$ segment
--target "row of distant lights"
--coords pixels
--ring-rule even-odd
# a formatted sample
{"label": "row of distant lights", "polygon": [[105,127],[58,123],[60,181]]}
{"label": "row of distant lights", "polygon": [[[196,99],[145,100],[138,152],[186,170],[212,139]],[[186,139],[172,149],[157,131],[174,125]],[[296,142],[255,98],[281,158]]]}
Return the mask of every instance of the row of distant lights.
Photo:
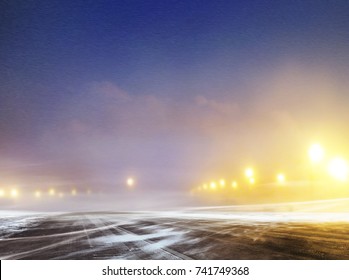
{"label": "row of distant lights", "polygon": [[[11,189],[9,192],[9,196],[13,198],[14,198],[18,197],[19,193],[17,189]],[[5,190],[1,189],[0,190],[0,198],[6,197],[7,196],[7,192]]]}
{"label": "row of distant lights", "polygon": [[[342,182],[348,180],[349,172],[349,166],[348,162],[344,159],[338,156],[329,160],[327,164],[327,168],[329,175],[335,179]],[[314,167],[320,164],[324,160],[325,156],[324,150],[320,144],[316,143],[316,144],[311,145],[308,151],[308,155]],[[226,182],[223,178],[217,182],[213,181],[209,183],[205,183],[197,188],[198,191],[207,190],[214,190],[219,187],[224,188],[226,187]],[[252,185],[256,182],[253,169],[249,167],[245,171],[245,177],[247,178],[247,182]],[[276,174],[276,182],[280,184],[284,184],[286,180],[286,176],[282,173]],[[231,187],[235,190],[238,186],[237,181],[231,181]]]}
{"label": "row of distant lights", "polygon": [[[73,189],[69,192],[71,193],[57,192],[53,187],[46,192],[43,192],[39,190],[35,190],[37,191],[33,192],[33,196],[36,198],[40,198],[46,195],[47,196],[55,197],[56,196],[62,198],[66,195],[76,196],[78,193],[76,189]],[[17,198],[20,194],[19,190],[14,188],[6,192],[4,189],[0,189],[0,198]],[[87,194],[89,194],[92,192],[89,190],[88,189]]]}
{"label": "row of distant lights", "polygon": [[[207,190],[212,189],[210,190],[215,190],[220,187],[220,188],[224,189],[227,185],[225,179],[221,179],[218,181],[212,181],[209,183],[205,183],[197,188],[198,191]],[[249,167],[245,171],[245,173],[244,173],[248,183],[251,185],[254,185],[256,181],[254,177],[254,173],[253,169]],[[284,174],[283,173],[279,173],[276,177],[278,183],[282,184],[285,182],[286,178]],[[231,182],[231,188],[233,189],[237,189],[238,187],[238,182],[234,180],[234,181]]]}
{"label": "row of distant lights", "polygon": [[[59,197],[64,197],[65,193],[63,192],[59,192],[57,193],[55,189],[54,190],[53,188],[49,190],[47,194],[50,196],[55,196],[57,195]],[[42,192],[38,190],[34,192],[34,196],[37,198],[39,198],[46,194],[45,192]],[[75,196],[77,195],[77,191],[76,189],[72,189],[70,193],[71,196]],[[88,189],[87,194],[89,194],[92,192],[89,190]]]}
{"label": "row of distant lights", "polygon": [[[54,188],[50,188],[47,192],[39,191],[41,190],[36,190],[32,195],[36,198],[40,198],[46,195],[53,197],[57,196],[61,198],[62,198],[66,195],[76,196],[78,193],[77,189],[73,189],[69,192],[71,193],[57,192]],[[17,198],[20,194],[18,189],[14,188],[6,192],[4,189],[0,189],[0,198],[9,198],[7,197],[13,198]],[[127,187],[131,189],[134,188],[135,184],[135,179],[131,177],[127,178],[126,183]],[[87,190],[86,192],[87,194],[91,194],[91,190]]]}

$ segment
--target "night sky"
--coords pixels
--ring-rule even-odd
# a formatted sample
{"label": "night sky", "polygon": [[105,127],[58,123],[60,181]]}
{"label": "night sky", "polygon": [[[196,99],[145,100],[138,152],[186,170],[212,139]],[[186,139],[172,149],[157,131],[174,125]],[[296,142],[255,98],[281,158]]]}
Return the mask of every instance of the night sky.
{"label": "night sky", "polygon": [[11,1],[0,2],[0,186],[15,184],[26,189],[43,188],[50,185],[65,190],[73,186],[106,192],[123,192],[125,179],[130,176],[137,178],[137,191],[184,192],[199,182],[214,177],[229,176],[240,173],[246,164],[254,164],[266,173],[281,166],[297,179],[306,149],[311,141],[320,141],[328,145],[334,154],[339,148],[349,156],[348,135],[349,109],[349,1],[95,1]]}

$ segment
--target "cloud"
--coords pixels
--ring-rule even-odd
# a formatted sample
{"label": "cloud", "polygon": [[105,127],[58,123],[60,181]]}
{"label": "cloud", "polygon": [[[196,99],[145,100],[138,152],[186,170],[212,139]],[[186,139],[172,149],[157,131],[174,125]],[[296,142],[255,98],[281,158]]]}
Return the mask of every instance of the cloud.
{"label": "cloud", "polygon": [[230,115],[237,114],[239,110],[239,107],[237,103],[233,102],[223,102],[210,98],[200,95],[199,95],[195,97],[195,101],[197,105],[201,108],[205,110],[207,109],[215,112],[220,114],[229,116]]}

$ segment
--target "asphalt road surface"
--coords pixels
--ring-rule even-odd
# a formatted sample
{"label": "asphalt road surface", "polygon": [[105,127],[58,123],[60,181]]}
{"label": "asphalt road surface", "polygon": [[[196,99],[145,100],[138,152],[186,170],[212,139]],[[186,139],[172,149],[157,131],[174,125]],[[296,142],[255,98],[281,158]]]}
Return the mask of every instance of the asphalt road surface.
{"label": "asphalt road surface", "polygon": [[349,222],[348,213],[323,213],[251,212],[233,212],[210,209],[205,210],[162,212],[132,212],[128,213],[110,212],[27,215],[0,218],[0,259],[158,259],[169,259],[173,260],[182,259],[349,259]]}

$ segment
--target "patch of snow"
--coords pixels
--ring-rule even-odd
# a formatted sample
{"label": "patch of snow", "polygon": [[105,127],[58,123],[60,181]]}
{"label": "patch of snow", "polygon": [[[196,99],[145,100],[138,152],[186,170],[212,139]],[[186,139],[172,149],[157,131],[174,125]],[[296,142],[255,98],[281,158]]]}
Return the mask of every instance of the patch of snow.
{"label": "patch of snow", "polygon": [[2,239],[6,238],[11,235],[22,231],[29,227],[31,225],[37,222],[41,219],[47,215],[43,213],[42,213],[22,211],[0,211],[0,239]]}
{"label": "patch of snow", "polygon": [[118,235],[112,234],[106,236],[98,237],[95,238],[91,241],[97,244],[106,244],[117,243],[132,242],[145,241],[150,239],[163,238],[167,238],[172,236],[176,236],[180,233],[171,229],[161,229],[154,233],[144,234],[140,235],[131,233],[126,233]]}

